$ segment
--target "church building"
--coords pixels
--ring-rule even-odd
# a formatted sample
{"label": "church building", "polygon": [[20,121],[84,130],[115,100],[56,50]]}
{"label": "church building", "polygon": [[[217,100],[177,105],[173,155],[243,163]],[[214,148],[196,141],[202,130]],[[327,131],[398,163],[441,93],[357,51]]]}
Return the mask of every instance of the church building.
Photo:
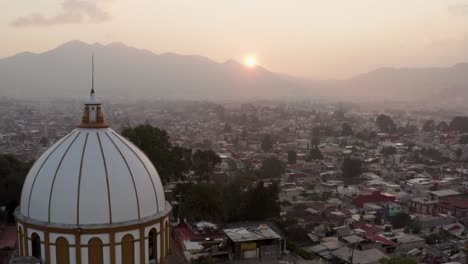
{"label": "church building", "polygon": [[84,113],[80,124],[66,136],[59,140],[39,157],[26,177],[22,191],[20,205],[15,213],[18,238],[17,251],[19,256],[34,256],[44,264],[134,264],[163,263],[170,250],[170,216],[172,208],[165,198],[162,184],[157,171],[146,155],[133,144],[110,128],[104,117],[101,102],[97,99],[93,87],[88,101],[84,105]]}

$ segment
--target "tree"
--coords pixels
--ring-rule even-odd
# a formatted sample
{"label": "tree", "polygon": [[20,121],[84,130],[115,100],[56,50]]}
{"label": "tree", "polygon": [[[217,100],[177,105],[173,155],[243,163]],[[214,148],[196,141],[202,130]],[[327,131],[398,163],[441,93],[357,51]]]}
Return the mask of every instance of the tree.
{"label": "tree", "polygon": [[13,216],[13,212],[19,203],[22,187],[27,174],[32,165],[32,162],[22,162],[12,155],[0,155],[0,207],[5,205],[8,211],[7,216],[9,221],[14,221]]}
{"label": "tree", "polygon": [[296,151],[291,150],[289,151],[288,152],[288,163],[291,164],[295,164],[297,161],[297,155]]}
{"label": "tree", "polygon": [[388,133],[392,133],[396,132],[396,126],[393,120],[388,116],[384,114],[382,114],[378,116],[376,120],[376,125],[381,132]]}
{"label": "tree", "polygon": [[343,176],[345,178],[356,178],[356,177],[360,176],[362,168],[361,169],[362,164],[361,160],[356,158],[345,158],[343,161],[343,168],[342,166]]}
{"label": "tree", "polygon": [[353,136],[354,134],[354,132],[352,128],[349,124],[345,123],[343,123],[342,126],[341,135],[344,136]]}
{"label": "tree", "polygon": [[380,260],[380,264],[415,264],[419,263],[415,260],[409,257],[397,256],[393,256],[395,257],[387,258],[383,258]]}
{"label": "tree", "polygon": [[271,136],[272,135],[267,134],[263,136],[261,143],[261,147],[264,152],[271,152],[273,149],[273,140]]}
{"label": "tree", "polygon": [[456,131],[462,133],[468,133],[468,117],[466,116],[455,116],[451,121],[449,125],[451,131]]}
{"label": "tree", "polygon": [[261,177],[264,178],[279,178],[284,171],[284,169],[285,169],[283,164],[280,160],[275,157],[270,157],[263,160],[262,165],[259,172]]}
{"label": "tree", "polygon": [[257,221],[269,219],[270,218],[279,217],[280,209],[278,202],[278,187],[276,183],[273,184],[266,188],[263,181],[259,181],[254,189],[250,191],[245,214],[244,213],[245,220]]}
{"label": "tree", "polygon": [[194,263],[199,264],[215,264],[219,262],[214,258],[210,256],[205,256],[207,257],[201,257]]}
{"label": "tree", "polygon": [[205,221],[220,222],[223,218],[223,203],[222,197],[219,186],[214,185],[205,183],[199,183],[191,186],[187,191],[184,197],[182,205],[182,215],[186,218],[191,221]]}
{"label": "tree", "polygon": [[436,126],[436,130],[442,132],[448,132],[450,129],[449,125],[444,121],[442,121]]}
{"label": "tree", "polygon": [[167,182],[172,179],[179,178],[184,175],[189,171],[190,165],[189,163],[181,165],[184,161],[188,163],[189,159],[183,156],[192,151],[178,147],[173,147],[169,140],[170,139],[168,134],[165,130],[146,124],[144,125],[140,125],[136,127],[130,127],[126,128],[122,131],[122,135],[127,138],[143,151],[157,168],[159,174],[163,182]]}
{"label": "tree", "polygon": [[43,147],[47,147],[49,143],[49,141],[47,137],[43,137],[40,139],[40,143]]}
{"label": "tree", "polygon": [[431,120],[426,120],[424,124],[423,123],[422,131],[427,132],[433,132],[435,128],[435,124],[434,120],[429,119]]}
{"label": "tree", "polygon": [[193,171],[194,171],[196,175],[200,176],[202,179],[209,180],[209,177],[212,175],[217,164],[221,163],[221,159],[216,153],[211,150],[197,150],[193,156]]}
{"label": "tree", "polygon": [[386,155],[393,155],[397,153],[396,148],[392,146],[387,146],[389,147],[383,147],[381,150],[381,154]]}
{"label": "tree", "polygon": [[409,226],[409,225],[411,222],[411,217],[407,213],[401,212],[400,212],[390,218],[390,222],[394,228],[401,228]]}
{"label": "tree", "polygon": [[449,238],[450,234],[449,232],[441,228],[441,229],[438,230],[438,232],[433,233],[425,237],[426,242],[428,245],[432,245],[440,243],[445,241]]}
{"label": "tree", "polygon": [[309,161],[312,160],[322,160],[323,158],[323,156],[318,146],[316,146],[311,148],[309,154],[307,158]]}
{"label": "tree", "polygon": [[461,136],[459,140],[459,144],[468,144],[468,134],[465,134]]}
{"label": "tree", "polygon": [[231,181],[223,187],[224,219],[229,222],[234,222],[243,221],[245,218],[247,204],[249,203],[250,193],[253,187],[251,183],[255,181],[255,176],[243,175],[241,176],[237,176]]}

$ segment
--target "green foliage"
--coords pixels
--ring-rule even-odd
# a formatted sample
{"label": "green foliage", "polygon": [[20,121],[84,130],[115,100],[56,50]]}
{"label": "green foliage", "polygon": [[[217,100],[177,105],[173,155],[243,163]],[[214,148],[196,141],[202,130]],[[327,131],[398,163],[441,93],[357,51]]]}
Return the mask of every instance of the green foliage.
{"label": "green foliage", "polygon": [[345,123],[343,123],[342,126],[341,135],[344,136],[353,136],[354,134],[354,132],[352,128],[349,124]]}
{"label": "green foliage", "polygon": [[271,152],[273,149],[273,139],[271,135],[267,134],[263,136],[261,143],[261,147],[264,152]]}
{"label": "green foliage", "polygon": [[451,121],[449,125],[451,131],[456,131],[462,133],[468,133],[468,117],[464,116],[455,116]]}
{"label": "green foliage", "polygon": [[43,137],[40,139],[40,143],[43,147],[47,147],[49,143],[49,141],[47,137]]}
{"label": "green foliage", "polygon": [[391,146],[387,147],[383,147],[381,151],[381,154],[386,155],[393,155],[397,153],[395,152],[397,152],[395,147]]}
{"label": "green foliage", "polygon": [[395,257],[387,258],[383,258],[380,260],[380,264],[417,264],[417,261],[409,257],[397,256],[393,256]]}
{"label": "green foliage", "polygon": [[290,245],[292,246],[296,246],[296,244],[305,244],[311,241],[307,234],[307,230],[303,227],[299,225],[297,219],[289,218],[275,218],[271,220],[283,233],[287,238],[287,240],[292,242],[294,243]]}
{"label": "green foliage", "polygon": [[416,220],[412,220],[410,215],[406,213],[402,212],[390,217],[390,222],[394,228],[408,228],[415,234],[419,233],[421,230],[421,223]]}
{"label": "green foliage", "polygon": [[468,144],[468,134],[465,134],[461,136],[459,140],[459,144]]}
{"label": "green foliage", "polygon": [[288,163],[291,164],[295,164],[297,161],[297,155],[296,151],[291,150],[289,151],[288,152]]}
{"label": "green foliage", "polygon": [[214,258],[210,256],[206,256],[208,257],[202,257],[195,262],[195,263],[200,264],[215,264],[219,262]]}
{"label": "green foliage", "polygon": [[284,171],[285,169],[283,164],[280,160],[275,157],[270,157],[263,160],[262,165],[259,171],[259,173],[260,177],[265,178],[279,178]]}
{"label": "green foliage", "polygon": [[441,121],[436,127],[436,130],[442,132],[446,132],[450,131],[450,127],[449,126],[445,121]]}
{"label": "green foliage", "polygon": [[221,159],[216,153],[211,150],[197,150],[194,154],[192,160],[193,160],[192,164],[194,172],[203,179],[208,180],[209,180],[209,176],[212,175],[217,164],[221,163]]}
{"label": "green foliage", "polygon": [[182,213],[184,217],[191,221],[201,221],[203,220],[215,222],[220,222],[223,218],[223,202],[221,193],[219,187],[215,185],[204,183],[199,183],[192,186],[188,190],[185,195],[183,199],[182,208]]}
{"label": "green foliage", "polygon": [[308,162],[309,161],[314,160],[322,160],[323,158],[323,156],[318,146],[315,146],[310,149],[309,154],[307,157]]}
{"label": "green foliage", "polygon": [[172,179],[179,178],[187,173],[190,166],[189,164],[180,164],[184,162],[181,158],[182,153],[187,153],[191,150],[183,150],[179,147],[175,149],[170,142],[168,133],[164,130],[150,125],[138,125],[140,126],[126,128],[122,131],[122,135],[127,138],[143,151],[157,168],[159,174],[163,182],[167,182]]}
{"label": "green foliage", "polygon": [[409,225],[411,221],[411,217],[407,213],[401,212],[400,212],[390,218],[390,222],[394,228],[402,228],[408,226],[410,226]]}
{"label": "green foliage", "polygon": [[354,158],[345,158],[343,161],[343,168],[342,166],[343,176],[345,178],[354,178],[360,176],[360,175],[362,171],[362,163],[360,159]]}
{"label": "green foliage", "polygon": [[280,213],[280,208],[278,202],[278,192],[279,192],[277,184],[273,184],[266,188],[263,181],[259,181],[254,189],[250,191],[247,197],[246,210],[244,216],[244,220],[265,220],[271,218],[278,217]]}
{"label": "green foliage", "polygon": [[294,242],[288,240],[286,243],[287,250],[291,251],[292,252],[297,255],[306,260],[310,260],[314,259],[315,255],[314,253],[311,253],[300,247]]}
{"label": "green foliage", "polygon": [[376,125],[381,132],[388,133],[392,133],[396,132],[396,126],[393,120],[388,116],[384,114],[382,114],[378,116],[376,120]]}
{"label": "green foliage", "polygon": [[12,155],[0,155],[0,206],[6,206],[8,211],[8,220],[13,221],[12,214],[15,208],[19,203],[22,187],[26,176],[28,172],[32,165],[32,162],[22,162]]}
{"label": "green foliage", "polygon": [[279,216],[280,207],[277,201],[279,189],[276,182],[264,188],[264,183],[260,181],[257,185],[251,185],[254,178],[246,177],[238,177],[226,184],[220,184],[194,183],[178,184],[174,190],[175,195],[182,194],[182,217],[192,221],[198,221],[203,220],[217,222],[223,221],[232,222],[251,220],[266,220],[270,218]]}
{"label": "green foliage", "polygon": [[443,229],[439,229],[438,232],[433,233],[425,237],[426,242],[428,245],[432,245],[443,242],[447,240],[448,240],[450,234],[449,233],[449,232]]}

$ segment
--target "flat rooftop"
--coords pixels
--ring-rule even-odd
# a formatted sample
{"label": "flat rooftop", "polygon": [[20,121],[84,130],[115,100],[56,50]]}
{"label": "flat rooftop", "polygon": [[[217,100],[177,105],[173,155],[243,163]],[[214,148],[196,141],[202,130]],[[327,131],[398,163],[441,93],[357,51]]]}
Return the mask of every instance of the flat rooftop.
{"label": "flat rooftop", "polygon": [[261,225],[249,227],[244,227],[228,229],[223,229],[223,232],[234,242],[239,242],[254,241],[260,240],[279,239],[282,237],[273,230],[266,224],[261,224]]}

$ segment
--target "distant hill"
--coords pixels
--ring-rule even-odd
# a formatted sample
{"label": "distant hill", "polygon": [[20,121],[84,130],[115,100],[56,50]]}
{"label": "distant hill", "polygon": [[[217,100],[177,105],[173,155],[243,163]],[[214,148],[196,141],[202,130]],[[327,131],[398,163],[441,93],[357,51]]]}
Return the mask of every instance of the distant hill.
{"label": "distant hill", "polygon": [[71,41],[49,51],[38,54],[26,52],[0,60],[0,96],[57,98],[55,97],[82,97],[90,88],[91,54],[95,53],[96,88],[100,96],[107,98],[158,99],[190,99],[199,100],[234,99],[318,99],[327,97],[340,100],[442,100],[447,101],[468,99],[468,64],[462,63],[446,68],[381,68],[346,80],[324,81],[314,81],[271,72],[260,66],[253,69],[248,69],[232,59],[224,63],[218,63],[202,56],[182,55],[172,53],[156,54],[149,51],[130,47],[120,43],[112,43],[108,45],[89,44],[79,41]]}
{"label": "distant hill", "polygon": [[90,88],[91,70],[91,53],[95,55],[95,76],[96,89],[100,96],[141,99],[221,99],[272,98],[300,98],[311,95],[313,90],[309,83],[304,83],[282,75],[273,73],[262,67],[248,69],[237,62],[231,60],[224,63],[217,63],[204,57],[180,55],[172,53],[166,53],[158,55],[146,50],[138,49],[119,43],[113,43],[108,45],[94,44],[90,45],[79,41],[70,41],[52,50],[38,54],[26,52],[4,59],[0,59],[0,96],[57,97],[76,97],[88,92]]}
{"label": "distant hill", "polygon": [[330,83],[334,88],[333,90],[347,96],[354,97],[394,100],[460,100],[460,98],[468,98],[468,63],[460,63],[451,67],[443,68],[381,68],[368,73],[362,74],[350,79],[338,81]]}

